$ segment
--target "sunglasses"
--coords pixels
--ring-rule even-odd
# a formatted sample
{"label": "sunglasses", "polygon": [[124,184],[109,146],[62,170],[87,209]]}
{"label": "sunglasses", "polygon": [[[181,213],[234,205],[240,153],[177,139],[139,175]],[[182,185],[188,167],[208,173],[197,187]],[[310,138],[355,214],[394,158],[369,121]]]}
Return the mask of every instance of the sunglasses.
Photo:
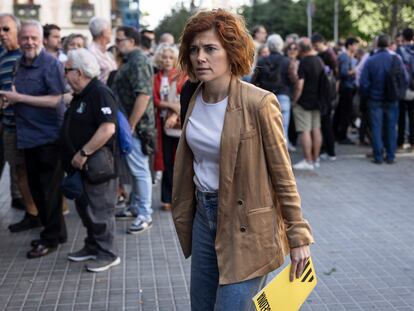
{"label": "sunglasses", "polygon": [[117,44],[118,44],[129,39],[130,38],[119,38],[121,39],[117,38],[115,40],[116,45]]}
{"label": "sunglasses", "polygon": [[68,74],[68,72],[76,70],[79,70],[76,68],[64,68],[65,75],[66,74]]}
{"label": "sunglasses", "polygon": [[6,27],[1,27],[0,30],[1,30],[5,32],[9,32],[10,31],[10,27],[4,26]]}

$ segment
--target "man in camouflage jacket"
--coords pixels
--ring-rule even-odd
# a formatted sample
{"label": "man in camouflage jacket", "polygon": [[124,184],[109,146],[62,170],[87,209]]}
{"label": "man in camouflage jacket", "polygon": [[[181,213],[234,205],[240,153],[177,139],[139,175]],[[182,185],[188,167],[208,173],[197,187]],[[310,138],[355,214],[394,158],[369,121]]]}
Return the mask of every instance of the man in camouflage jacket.
{"label": "man in camouflage jacket", "polygon": [[127,115],[133,136],[133,146],[132,151],[127,157],[127,162],[133,177],[133,183],[130,206],[126,209],[117,215],[117,218],[128,218],[135,217],[134,221],[127,231],[133,234],[140,233],[148,229],[152,226],[152,211],[151,206],[152,196],[152,184],[151,173],[149,165],[149,156],[153,153],[155,144],[156,132],[153,101],[152,97],[153,89],[153,72],[152,65],[150,61],[139,48],[140,39],[139,34],[136,30],[130,27],[119,27],[116,32],[116,45],[120,52],[125,57],[125,62],[119,69],[114,79],[113,88],[120,100],[120,102]]}

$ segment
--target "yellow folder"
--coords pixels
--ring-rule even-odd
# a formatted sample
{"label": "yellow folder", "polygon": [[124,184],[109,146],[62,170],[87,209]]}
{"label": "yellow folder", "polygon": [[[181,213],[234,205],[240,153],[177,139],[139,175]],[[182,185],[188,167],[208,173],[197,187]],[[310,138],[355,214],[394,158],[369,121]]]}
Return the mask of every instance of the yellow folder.
{"label": "yellow folder", "polygon": [[290,282],[289,278],[291,263],[285,268],[263,289],[253,298],[254,303],[257,311],[298,311],[301,306],[317,284],[316,275],[311,258],[309,259],[306,264],[303,272],[300,278],[296,279],[292,282]]}

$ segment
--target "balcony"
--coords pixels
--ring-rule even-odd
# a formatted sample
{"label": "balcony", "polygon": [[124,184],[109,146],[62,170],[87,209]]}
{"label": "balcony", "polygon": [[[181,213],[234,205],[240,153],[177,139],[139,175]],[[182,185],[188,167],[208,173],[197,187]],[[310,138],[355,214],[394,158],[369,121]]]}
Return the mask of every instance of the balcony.
{"label": "balcony", "polygon": [[95,12],[94,11],[94,5],[92,4],[84,4],[72,3],[71,10],[71,17],[72,23],[77,24],[88,24],[90,19],[94,16]]}
{"label": "balcony", "polygon": [[39,17],[40,5],[30,4],[14,4],[14,15],[18,18],[22,20],[26,20],[30,19],[39,20]]}
{"label": "balcony", "polygon": [[112,27],[117,27],[122,26],[122,15],[121,11],[116,9],[112,9],[111,12],[111,17]]}

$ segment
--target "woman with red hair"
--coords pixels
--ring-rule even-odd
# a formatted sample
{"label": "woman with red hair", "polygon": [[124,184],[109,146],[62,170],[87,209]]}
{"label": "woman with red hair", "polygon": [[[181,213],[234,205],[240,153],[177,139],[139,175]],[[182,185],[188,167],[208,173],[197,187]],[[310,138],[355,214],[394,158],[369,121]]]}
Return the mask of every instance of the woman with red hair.
{"label": "woman with red hair", "polygon": [[178,73],[176,68],[178,59],[178,50],[175,45],[165,44],[160,44],[155,52],[154,61],[159,71],[154,77],[154,85],[153,92],[154,104],[156,108],[157,144],[157,149],[154,161],[154,171],[163,171],[161,186],[161,194],[162,210],[171,210],[174,156],[176,147],[181,133],[179,117],[180,108],[179,97],[182,86],[185,81]]}
{"label": "woman with red hair", "polygon": [[243,311],[253,308],[251,299],[263,285],[267,274],[282,265],[285,254],[290,251],[292,263],[291,280],[300,276],[310,255],[309,245],[313,242],[310,226],[302,216],[300,200],[283,132],[282,115],[275,94],[241,81],[240,77],[250,72],[254,56],[254,44],[241,17],[222,9],[209,11],[201,11],[189,19],[182,34],[179,60],[182,68],[192,80],[201,82],[190,100],[176,154],[174,173],[172,213],[176,229],[185,257],[192,255],[190,296],[192,310],[214,311],[233,310]]}

